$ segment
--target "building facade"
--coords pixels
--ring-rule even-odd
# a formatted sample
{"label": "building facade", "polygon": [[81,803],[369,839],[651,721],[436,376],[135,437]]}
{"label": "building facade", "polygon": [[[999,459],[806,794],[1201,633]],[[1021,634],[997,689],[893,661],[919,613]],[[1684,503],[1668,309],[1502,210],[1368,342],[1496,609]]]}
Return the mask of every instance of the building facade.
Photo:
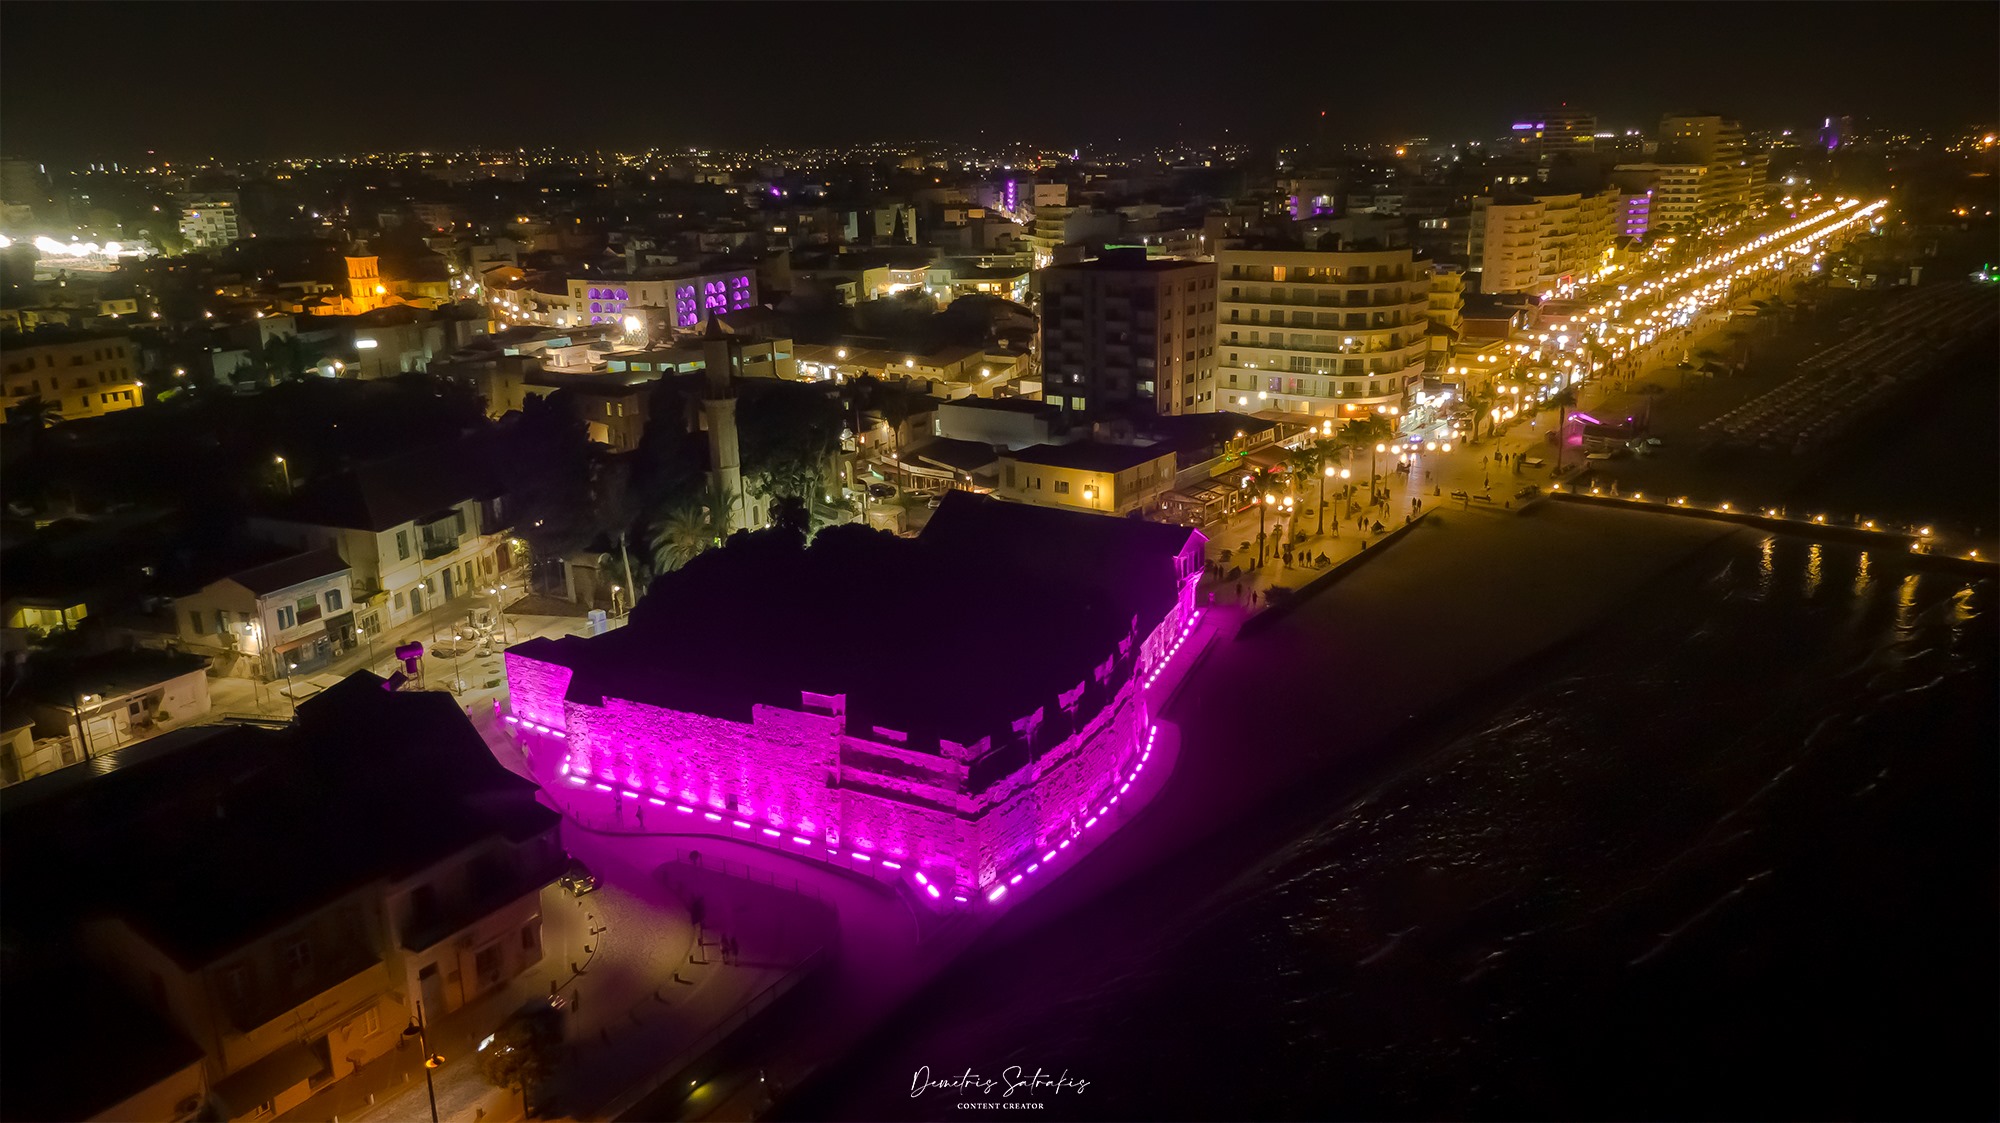
{"label": "building facade", "polygon": [[1602,192],[1476,199],[1474,204],[1470,242],[1472,266],[1479,271],[1479,291],[1486,293],[1556,293],[1570,285],[1586,282],[1606,267],[1618,233],[1618,208],[1623,197],[1616,189]]}
{"label": "building facade", "polygon": [[[315,671],[357,643],[351,569],[335,550],[324,548],[246,569],[217,580],[172,602],[177,638],[182,647],[213,657],[223,673],[257,673],[267,681]],[[239,657],[249,665],[230,668]]]}
{"label": "building facade", "polygon": [[1649,194],[1646,229],[1650,232],[1684,232],[1693,230],[1707,212],[1708,201],[1712,196],[1708,186],[1708,166],[1697,163],[1675,163],[1648,162],[1616,165],[1611,177],[1622,193],[1628,196],[1643,192]]}
{"label": "building facade", "polygon": [[1175,484],[1176,454],[1166,446],[1119,445],[1093,441],[1078,441],[1065,444],[1045,444],[1004,452],[999,456],[999,481],[996,494],[1005,499],[1042,506],[1123,515],[1148,509]]}
{"label": "building facade", "polygon": [[1225,408],[1249,411],[1269,410],[1337,420],[1358,418],[1404,401],[1405,393],[1420,380],[1430,346],[1427,337],[1432,267],[1411,249],[1273,250],[1238,248],[1218,252],[1218,392]]}
{"label": "building facade", "polygon": [[677,271],[621,277],[570,278],[567,283],[568,302],[567,325],[603,324],[621,325],[629,315],[648,320],[647,312],[669,315],[672,328],[678,332],[694,332],[711,315],[744,310],[757,305],[757,284],[754,266],[708,272]]}
{"label": "building facade", "polygon": [[180,235],[189,249],[212,249],[223,248],[240,239],[244,234],[238,211],[240,199],[234,192],[183,196],[181,200]]}
{"label": "building facade", "polygon": [[[365,671],[300,704],[295,724],[280,732],[237,727],[185,731],[137,768],[117,769],[63,789],[24,784],[19,812],[10,808],[9,846],[65,854],[64,876],[88,877],[96,892],[86,906],[46,908],[22,938],[66,947],[105,970],[130,996],[196,1045],[202,1072],[195,1109],[169,1118],[268,1120],[283,1115],[357,1069],[398,1049],[419,1008],[431,1023],[495,991],[542,961],[542,894],[564,867],[557,815],[536,803],[533,785],[501,770],[448,696],[433,692],[388,693]],[[108,1052],[94,1061],[113,1079],[135,1059]],[[54,886],[16,864],[11,885]],[[25,1088],[38,1076],[16,1073]]]}
{"label": "building facade", "polygon": [[1114,251],[1095,260],[1051,267],[1043,272],[1040,311],[1044,401],[1059,408],[1070,421],[1081,421],[1133,412],[1175,414],[1216,410],[1216,266],[1206,262],[1150,260],[1140,251]]}
{"label": "building facade", "polygon": [[35,334],[8,337],[0,347],[0,371],[4,371],[5,408],[11,410],[33,397],[46,404],[53,419],[68,422],[144,405],[144,389],[136,377],[137,349],[127,336],[112,334]]}

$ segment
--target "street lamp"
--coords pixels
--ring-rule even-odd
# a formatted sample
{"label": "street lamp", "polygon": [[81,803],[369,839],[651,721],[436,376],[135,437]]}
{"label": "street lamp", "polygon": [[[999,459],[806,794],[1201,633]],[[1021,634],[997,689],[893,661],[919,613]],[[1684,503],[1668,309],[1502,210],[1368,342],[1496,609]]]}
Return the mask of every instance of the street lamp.
{"label": "street lamp", "polygon": [[1371,453],[1371,470],[1370,477],[1371,503],[1374,499],[1377,487],[1377,459],[1378,455],[1387,451],[1386,445],[1378,442]]}
{"label": "street lamp", "polygon": [[443,1055],[432,1053],[428,1045],[426,1024],[421,999],[416,1003],[416,1017],[400,1036],[406,1042],[414,1036],[423,1050],[426,1081],[432,1123],[439,1123],[432,1072],[444,1063]]}
{"label": "street lamp", "polygon": [[494,587],[489,587],[488,592],[494,597],[495,613],[495,630],[499,634],[502,645],[506,644],[506,637],[504,625],[504,608],[501,596],[508,588],[507,583],[501,583]]}
{"label": "street lamp", "polygon": [[1087,485],[1083,489],[1082,493],[1086,503],[1090,504],[1094,509],[1097,492],[1094,487]]}
{"label": "street lamp", "polygon": [[283,473],[286,488],[286,492],[289,497],[292,493],[292,485],[289,473],[289,468],[285,457],[281,456],[275,456],[275,460]]}
{"label": "street lamp", "polygon": [[1260,498],[1259,508],[1258,555],[1255,568],[1261,569],[1265,553],[1266,531],[1266,509],[1275,502],[1275,496],[1268,492]]}
{"label": "street lamp", "polygon": [[1324,525],[1325,521],[1326,499],[1325,490],[1326,480],[1335,477],[1336,469],[1331,465],[1325,465],[1320,483],[1320,497],[1317,533],[1321,535],[1325,534]]}

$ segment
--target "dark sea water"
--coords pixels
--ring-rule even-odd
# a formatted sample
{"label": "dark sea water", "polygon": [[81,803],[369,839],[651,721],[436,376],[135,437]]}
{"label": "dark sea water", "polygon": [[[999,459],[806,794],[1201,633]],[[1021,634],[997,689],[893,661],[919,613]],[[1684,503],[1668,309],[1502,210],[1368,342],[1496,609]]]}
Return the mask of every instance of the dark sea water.
{"label": "dark sea water", "polygon": [[1101,1118],[1892,1116],[1986,1118],[1995,1114],[1996,1034],[1996,635],[1992,584],[1909,570],[1902,558],[1784,538],[1737,537],[1572,655],[1563,669],[1361,801],[1337,809],[1221,903],[1102,986],[1006,1029],[1100,1081],[1087,1114]]}

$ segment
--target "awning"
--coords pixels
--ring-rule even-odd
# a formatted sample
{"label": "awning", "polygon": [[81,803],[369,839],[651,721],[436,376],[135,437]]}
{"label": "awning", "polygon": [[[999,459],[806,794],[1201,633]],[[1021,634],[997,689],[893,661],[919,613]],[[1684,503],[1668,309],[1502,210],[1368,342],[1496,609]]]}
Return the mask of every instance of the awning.
{"label": "awning", "polygon": [[217,1083],[212,1091],[223,1106],[223,1117],[232,1119],[251,1114],[261,1104],[273,1100],[281,1093],[319,1074],[330,1070],[330,1062],[307,1043],[296,1042],[283,1047]]}
{"label": "awning", "polygon": [[328,635],[325,625],[325,621],[320,621],[321,625],[318,629],[295,638],[278,644],[271,648],[272,654],[281,654],[295,649],[307,643]]}
{"label": "awning", "polygon": [[1246,453],[1243,458],[1244,463],[1266,471],[1280,469],[1283,465],[1288,450],[1267,448]]}

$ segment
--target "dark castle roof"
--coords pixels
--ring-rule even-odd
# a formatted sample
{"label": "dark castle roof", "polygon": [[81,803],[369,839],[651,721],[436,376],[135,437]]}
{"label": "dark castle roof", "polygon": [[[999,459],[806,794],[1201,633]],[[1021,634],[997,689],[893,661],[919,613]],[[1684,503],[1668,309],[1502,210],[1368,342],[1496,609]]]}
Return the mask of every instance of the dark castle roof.
{"label": "dark castle roof", "polygon": [[574,669],[568,698],[592,706],[612,697],[747,722],[756,702],[798,709],[801,691],[846,695],[849,727],[861,731],[877,724],[909,733],[912,748],[942,738],[968,743],[999,732],[1087,678],[1137,626],[1141,640],[1171,608],[1177,595],[1176,558],[1194,532],[1187,528],[1003,502],[951,491],[915,541],[852,525],[825,530],[805,549],[779,531],[743,535],[658,579],[624,628],[600,637],[529,640],[513,651]]}

